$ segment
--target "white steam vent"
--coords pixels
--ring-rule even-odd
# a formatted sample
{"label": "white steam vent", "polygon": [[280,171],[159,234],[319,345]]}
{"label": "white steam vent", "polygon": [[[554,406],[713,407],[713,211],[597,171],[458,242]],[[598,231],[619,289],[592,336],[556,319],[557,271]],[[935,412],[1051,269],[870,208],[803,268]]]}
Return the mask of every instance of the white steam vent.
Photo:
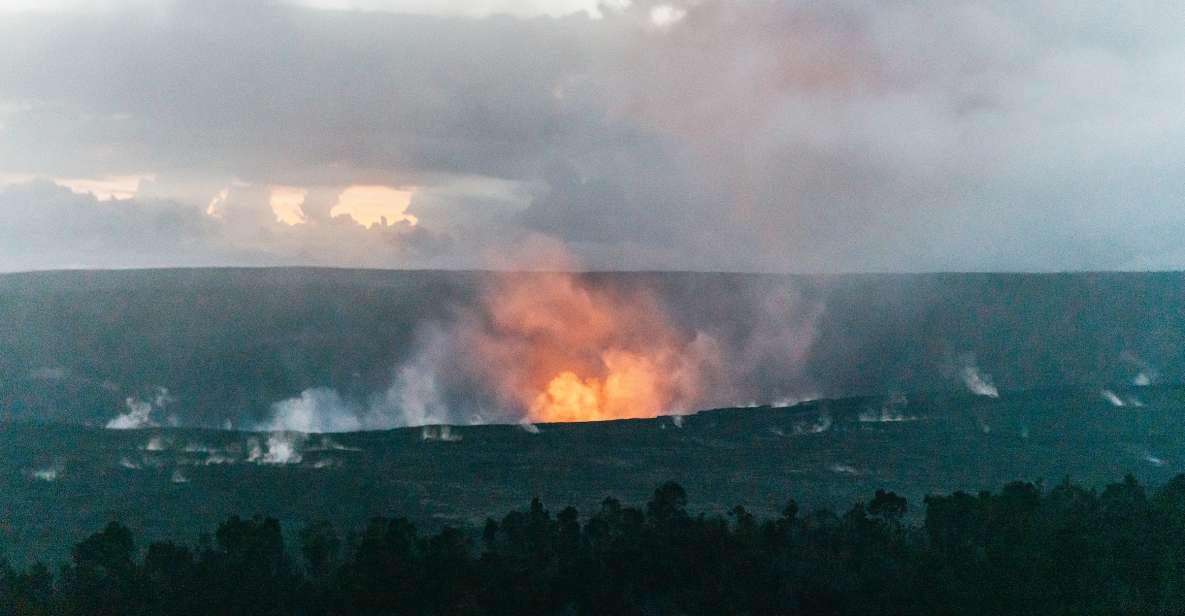
{"label": "white steam vent", "polygon": [[851,465],[843,463],[832,463],[827,469],[834,473],[853,475],[857,475],[861,473],[858,469]]}
{"label": "white steam vent", "polygon": [[961,370],[960,375],[965,386],[973,393],[977,395],[995,398],[999,397],[998,389],[992,384],[990,375],[982,374],[977,367],[973,365],[967,365]]}
{"label": "white steam vent", "polygon": [[424,441],[459,442],[462,440],[462,436],[453,432],[452,427],[448,425],[430,425],[421,427],[421,439]]}
{"label": "white steam vent", "polygon": [[152,452],[158,452],[166,450],[171,444],[162,437],[158,435],[150,438],[146,445],[144,446],[144,450]]}
{"label": "white steam vent", "polygon": [[267,451],[262,457],[260,461],[265,464],[299,464],[304,457],[300,451],[301,435],[293,433],[276,433],[269,436],[267,442]]}
{"label": "white steam vent", "polygon": [[1109,402],[1112,406],[1119,407],[1124,407],[1125,403],[1119,396],[1109,389],[1105,389],[1100,392],[1102,397]]}
{"label": "white steam vent", "polygon": [[125,399],[126,412],[112,419],[104,426],[108,429],[116,429],[120,430],[152,428],[161,425],[153,416],[176,400],[169,392],[168,388],[158,387],[149,401],[130,396]]}
{"label": "white steam vent", "polygon": [[279,432],[268,435],[265,448],[258,438],[249,438],[246,443],[247,453],[247,462],[260,464],[273,465],[298,464],[303,460],[301,446],[305,437],[299,433]]}
{"label": "white steam vent", "polygon": [[30,477],[36,480],[50,482],[56,481],[58,478],[60,473],[58,467],[48,467],[50,468],[36,469],[29,472]]}
{"label": "white steam vent", "polygon": [[802,421],[796,422],[793,426],[793,432],[797,435],[822,433],[827,431],[832,427],[833,419],[829,413],[823,412],[810,421]]}
{"label": "white steam vent", "polygon": [[1155,466],[1164,466],[1166,462],[1161,458],[1156,456],[1149,452],[1144,454],[1143,460]]}
{"label": "white steam vent", "polygon": [[858,416],[858,421],[862,423],[878,423],[895,422],[916,421],[917,417],[905,414],[905,410],[908,406],[908,399],[903,393],[896,392],[877,409],[865,409]]}

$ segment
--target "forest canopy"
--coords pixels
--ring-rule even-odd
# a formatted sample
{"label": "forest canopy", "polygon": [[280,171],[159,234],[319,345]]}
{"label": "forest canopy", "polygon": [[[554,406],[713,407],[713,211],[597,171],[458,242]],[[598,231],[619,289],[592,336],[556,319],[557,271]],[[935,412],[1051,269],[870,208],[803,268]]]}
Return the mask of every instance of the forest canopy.
{"label": "forest canopy", "polygon": [[538,499],[477,529],[446,528],[435,534],[422,534],[405,517],[373,518],[361,529],[343,533],[326,522],[310,524],[288,541],[276,519],[231,517],[191,545],[166,541],[138,547],[130,530],[116,521],[74,546],[72,557],[56,574],[40,563],[20,571],[0,563],[0,615],[63,614],[875,614],[1165,614],[1185,604],[1185,474],[1150,492],[1130,476],[1099,491],[1065,482],[1050,488],[1016,481],[997,491],[927,497],[923,516],[910,516],[907,500],[883,489],[839,515],[823,510],[804,514],[791,499],[779,518],[759,519],[738,505],[726,516],[689,514],[685,490],[675,483],[662,484],[642,508],[605,498],[599,510],[583,516],[571,506],[552,513]]}

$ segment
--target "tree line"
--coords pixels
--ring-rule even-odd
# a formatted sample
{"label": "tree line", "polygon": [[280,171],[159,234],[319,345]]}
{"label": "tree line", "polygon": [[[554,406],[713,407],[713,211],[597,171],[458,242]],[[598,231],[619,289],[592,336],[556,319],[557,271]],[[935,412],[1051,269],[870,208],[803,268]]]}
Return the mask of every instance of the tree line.
{"label": "tree line", "polygon": [[328,522],[310,524],[288,545],[276,519],[231,517],[194,545],[158,541],[139,550],[129,529],[114,521],[78,544],[56,574],[40,563],[18,570],[0,561],[0,615],[96,615],[591,614],[1185,614],[1185,475],[1149,492],[1130,476],[1099,491],[1065,481],[1049,490],[1027,482],[1010,483],[998,491],[926,497],[923,516],[909,517],[906,499],[883,490],[840,515],[822,509],[805,515],[792,500],[779,517],[760,520],[740,506],[723,515],[689,514],[685,491],[674,482],[659,486],[643,508],[605,498],[599,510],[583,517],[570,506],[553,515],[538,499],[478,529],[445,528],[434,534],[420,533],[407,518],[374,518],[364,528],[343,535]]}

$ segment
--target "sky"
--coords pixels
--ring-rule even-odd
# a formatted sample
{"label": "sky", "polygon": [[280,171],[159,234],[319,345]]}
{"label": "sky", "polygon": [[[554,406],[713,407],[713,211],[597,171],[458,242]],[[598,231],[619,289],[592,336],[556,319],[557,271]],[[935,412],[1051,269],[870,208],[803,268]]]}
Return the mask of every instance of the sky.
{"label": "sky", "polygon": [[283,2],[240,0],[0,0],[0,271],[66,268],[310,265],[395,268],[652,269],[794,272],[1140,270],[1185,267],[1185,10],[1176,1],[944,1],[494,0],[314,0]]}

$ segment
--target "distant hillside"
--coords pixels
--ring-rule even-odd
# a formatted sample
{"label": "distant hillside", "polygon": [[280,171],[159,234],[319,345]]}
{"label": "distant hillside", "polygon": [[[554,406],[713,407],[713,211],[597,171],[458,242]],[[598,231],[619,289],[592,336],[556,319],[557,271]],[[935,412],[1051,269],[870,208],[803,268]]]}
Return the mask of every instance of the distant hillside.
{"label": "distant hillside", "polygon": [[[478,272],[380,271],[317,269],[197,269],[179,270],[46,272],[0,276],[0,417],[100,425],[125,410],[126,397],[150,398],[167,387],[172,419],[186,426],[247,426],[267,415],[272,404],[314,387],[329,387],[349,398],[364,399],[389,386],[396,367],[411,354],[418,331],[427,323],[448,323],[457,311],[473,304],[491,274]],[[581,275],[586,284],[652,289],[675,321],[689,330],[705,330],[723,342],[766,340],[770,317],[796,321],[791,343],[767,339],[767,346],[802,345],[790,361],[773,362],[757,357],[736,390],[718,395],[724,403],[772,402],[777,399],[963,389],[963,369],[972,366],[1003,391],[1126,384],[1137,378],[1164,383],[1182,382],[1185,368],[1185,276],[1177,273],[872,275],[821,277],[695,273],[601,273]],[[473,404],[473,392],[450,392],[458,405]],[[768,311],[772,289],[790,306]]]}
{"label": "distant hillside", "polygon": [[117,430],[27,423],[0,424],[0,551],[20,563],[28,554],[64,558],[70,545],[114,518],[130,525],[142,539],[192,538],[231,515],[272,514],[291,530],[322,517],[352,529],[374,515],[406,515],[426,530],[448,525],[480,527],[486,514],[509,509],[538,495],[554,510],[571,503],[584,512],[594,511],[606,495],[631,503],[643,503],[657,483],[673,479],[685,487],[697,505],[719,513],[738,503],[761,515],[776,515],[791,497],[807,511],[817,507],[843,508],[881,488],[897,491],[917,506],[926,494],[992,488],[1014,479],[1044,480],[1046,487],[1067,477],[1094,486],[1133,472],[1141,480],[1160,484],[1185,469],[1185,388],[1152,386],[1110,390],[1070,389],[1004,393],[998,398],[941,393],[815,401],[788,408],[727,409],[678,418],[537,426],[537,432],[515,426],[432,427],[330,435],[274,434],[188,429]]}

